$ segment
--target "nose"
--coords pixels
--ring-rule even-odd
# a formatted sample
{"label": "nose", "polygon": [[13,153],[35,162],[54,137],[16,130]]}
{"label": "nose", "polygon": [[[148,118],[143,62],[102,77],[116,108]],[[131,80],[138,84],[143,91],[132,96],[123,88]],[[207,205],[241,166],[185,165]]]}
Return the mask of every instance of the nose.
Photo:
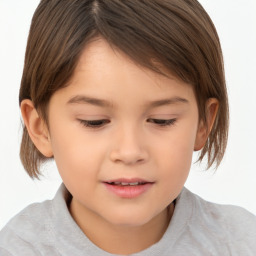
{"label": "nose", "polygon": [[110,160],[116,163],[122,163],[126,165],[134,165],[140,163],[144,163],[148,158],[148,153],[146,149],[145,144],[144,137],[138,128],[127,127],[116,133],[116,135],[113,139],[113,147],[110,153]]}

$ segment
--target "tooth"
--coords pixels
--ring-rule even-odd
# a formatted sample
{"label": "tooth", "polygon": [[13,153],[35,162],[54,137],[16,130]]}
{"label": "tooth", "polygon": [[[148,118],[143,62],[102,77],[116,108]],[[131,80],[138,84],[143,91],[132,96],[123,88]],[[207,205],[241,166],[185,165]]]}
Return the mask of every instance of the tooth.
{"label": "tooth", "polygon": [[126,182],[122,182],[121,185],[124,186],[134,186],[139,185],[139,182],[128,183]]}
{"label": "tooth", "polygon": [[129,185],[129,183],[123,182],[121,182],[122,187],[123,186],[125,186]]}
{"label": "tooth", "polygon": [[115,185],[128,186],[136,186],[141,184],[145,184],[144,183],[140,182],[130,182],[132,183],[126,182],[110,182],[109,184]]}
{"label": "tooth", "polygon": [[134,186],[139,184],[139,182],[133,182],[135,183],[130,183],[131,186]]}

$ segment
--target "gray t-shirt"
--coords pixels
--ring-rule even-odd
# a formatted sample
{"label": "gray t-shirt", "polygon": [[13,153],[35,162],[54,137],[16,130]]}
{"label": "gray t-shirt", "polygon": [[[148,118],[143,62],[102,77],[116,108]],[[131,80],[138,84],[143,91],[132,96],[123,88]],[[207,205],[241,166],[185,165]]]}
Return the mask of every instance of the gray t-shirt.
{"label": "gray t-shirt", "polygon": [[[206,256],[211,255],[226,256],[230,255],[235,256],[256,256],[256,217],[240,207],[210,203],[202,199],[185,188],[184,187],[176,201],[175,211],[167,230],[159,242],[140,252],[131,255],[138,256]],[[59,255],[66,256],[109,256],[113,255],[102,250],[92,243],[83,233],[72,218],[69,212],[67,205],[71,198],[71,196],[63,184],[62,184],[53,200],[43,202],[30,205],[10,221],[0,233],[0,256],[55,256]]]}

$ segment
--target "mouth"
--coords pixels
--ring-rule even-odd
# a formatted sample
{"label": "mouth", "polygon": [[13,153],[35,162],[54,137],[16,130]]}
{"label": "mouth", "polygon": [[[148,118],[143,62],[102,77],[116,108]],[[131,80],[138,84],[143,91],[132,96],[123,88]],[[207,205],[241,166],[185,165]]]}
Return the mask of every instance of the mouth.
{"label": "mouth", "polygon": [[144,185],[150,182],[138,182],[140,181],[134,182],[122,182],[116,181],[118,182],[105,182],[110,185],[123,186],[133,186]]}
{"label": "mouth", "polygon": [[117,196],[123,198],[134,198],[138,197],[146,192],[153,186],[154,182],[138,179],[120,179],[116,180],[112,180],[103,182],[106,187],[110,192],[115,194]]}

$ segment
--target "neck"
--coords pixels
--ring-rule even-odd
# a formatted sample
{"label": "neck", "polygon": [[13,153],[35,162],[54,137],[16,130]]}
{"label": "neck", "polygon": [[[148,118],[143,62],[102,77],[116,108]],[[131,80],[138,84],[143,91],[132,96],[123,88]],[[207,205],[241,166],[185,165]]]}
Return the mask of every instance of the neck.
{"label": "neck", "polygon": [[70,212],[72,216],[78,225],[88,238],[92,242],[97,246],[107,252],[114,254],[120,254],[124,255],[135,253],[143,250],[149,247],[159,241],[165,232],[168,226],[174,210],[174,203],[173,203],[147,223],[141,226],[132,226],[114,225],[104,220],[99,216],[91,212],[81,210],[76,202],[72,199],[70,206]]}

